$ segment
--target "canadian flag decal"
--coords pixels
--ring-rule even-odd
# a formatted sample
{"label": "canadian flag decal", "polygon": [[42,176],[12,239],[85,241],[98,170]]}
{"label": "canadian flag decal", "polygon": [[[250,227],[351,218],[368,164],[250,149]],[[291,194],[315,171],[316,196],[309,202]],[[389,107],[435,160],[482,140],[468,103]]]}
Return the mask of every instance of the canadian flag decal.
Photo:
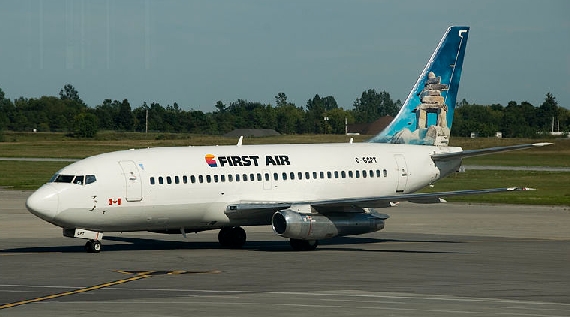
{"label": "canadian flag decal", "polygon": [[108,203],[109,201],[109,205],[115,205],[113,204],[121,205],[121,198],[115,199],[109,198]]}

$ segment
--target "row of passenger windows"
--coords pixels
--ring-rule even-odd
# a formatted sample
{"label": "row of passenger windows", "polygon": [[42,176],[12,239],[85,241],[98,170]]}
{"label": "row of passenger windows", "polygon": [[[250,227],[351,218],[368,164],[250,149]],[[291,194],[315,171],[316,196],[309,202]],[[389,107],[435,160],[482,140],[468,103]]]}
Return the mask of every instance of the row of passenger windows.
{"label": "row of passenger windows", "polygon": [[[243,174],[211,175],[169,176],[150,177],[150,184],[168,184],[206,183],[253,181],[270,181],[271,173],[253,173],[247,174]],[[387,177],[388,173],[386,169],[382,170],[375,170],[338,171],[302,172],[291,172],[273,173],[273,180],[277,181],[282,180],[324,179],[341,178],[376,178]]]}

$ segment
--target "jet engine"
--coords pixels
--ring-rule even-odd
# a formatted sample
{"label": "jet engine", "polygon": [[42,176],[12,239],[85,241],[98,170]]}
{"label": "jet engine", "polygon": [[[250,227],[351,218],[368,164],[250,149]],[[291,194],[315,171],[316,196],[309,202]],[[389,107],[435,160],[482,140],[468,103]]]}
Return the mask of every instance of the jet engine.
{"label": "jet engine", "polygon": [[388,215],[377,215],[370,213],[362,213],[350,214],[344,213],[325,216],[320,214],[303,214],[287,209],[275,213],[272,218],[272,225],[274,232],[285,238],[308,240],[318,240],[337,236],[356,235],[377,231],[384,228],[384,221]]}

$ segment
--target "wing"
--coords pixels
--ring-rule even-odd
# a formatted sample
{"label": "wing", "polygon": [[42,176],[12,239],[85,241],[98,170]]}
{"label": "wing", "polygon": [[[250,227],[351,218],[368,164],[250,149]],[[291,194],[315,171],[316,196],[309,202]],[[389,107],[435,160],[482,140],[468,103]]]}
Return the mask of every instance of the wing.
{"label": "wing", "polygon": [[[247,223],[263,224],[267,224],[271,223],[271,217],[277,211],[290,208],[297,206],[303,206],[308,208],[312,208],[322,214],[332,213],[355,212],[363,212],[363,208],[382,208],[389,207],[396,202],[409,202],[425,204],[445,202],[444,197],[461,196],[468,195],[529,190],[534,190],[530,188],[509,187],[511,188],[501,188],[474,190],[463,190],[443,192],[425,193],[415,193],[386,196],[351,198],[311,201],[283,202],[241,202],[227,206],[225,213],[230,219],[238,221],[247,221]],[[296,207],[301,209],[304,207]]]}
{"label": "wing", "polygon": [[496,153],[516,150],[520,150],[529,148],[540,147],[553,144],[551,143],[535,143],[533,144],[523,144],[510,146],[498,147],[487,148],[483,149],[471,150],[466,150],[458,152],[442,153],[432,155],[432,161],[444,161],[456,159]]}

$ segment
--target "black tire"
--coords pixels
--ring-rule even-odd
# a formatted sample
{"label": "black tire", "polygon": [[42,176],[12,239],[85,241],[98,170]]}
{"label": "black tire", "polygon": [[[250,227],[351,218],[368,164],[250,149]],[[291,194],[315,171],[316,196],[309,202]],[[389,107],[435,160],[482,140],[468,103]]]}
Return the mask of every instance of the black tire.
{"label": "black tire", "polygon": [[294,239],[290,239],[290,244],[292,248],[296,251],[311,251],[316,249],[318,245],[318,240],[308,240]]}
{"label": "black tire", "polygon": [[222,227],[218,235],[218,240],[222,247],[227,248],[237,249],[241,248],[245,244],[246,238],[246,233],[244,229],[240,227]]}
{"label": "black tire", "polygon": [[101,245],[100,241],[94,240],[90,240],[88,241],[87,241],[84,247],[87,253],[99,253],[101,250]]}

